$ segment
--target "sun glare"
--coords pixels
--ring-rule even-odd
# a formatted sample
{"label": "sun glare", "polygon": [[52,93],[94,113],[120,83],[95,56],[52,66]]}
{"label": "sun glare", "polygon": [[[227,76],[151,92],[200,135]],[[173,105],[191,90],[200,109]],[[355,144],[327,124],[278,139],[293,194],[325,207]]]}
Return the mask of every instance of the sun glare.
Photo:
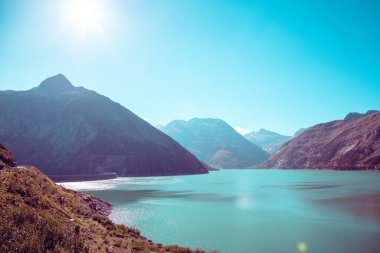
{"label": "sun glare", "polygon": [[101,0],[68,0],[64,2],[64,7],[65,23],[69,28],[71,30],[75,31],[82,39],[93,33],[102,34],[104,33],[104,23],[106,18],[103,1]]}

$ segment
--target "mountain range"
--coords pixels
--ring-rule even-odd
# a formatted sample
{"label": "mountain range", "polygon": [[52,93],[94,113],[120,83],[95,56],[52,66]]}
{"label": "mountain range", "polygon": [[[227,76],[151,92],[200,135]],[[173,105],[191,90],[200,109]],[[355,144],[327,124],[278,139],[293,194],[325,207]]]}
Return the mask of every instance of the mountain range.
{"label": "mountain range", "polygon": [[248,168],[265,160],[269,155],[268,153],[256,145],[249,142],[232,128],[232,127],[222,120],[209,118],[205,119],[194,118],[188,121],[179,120],[175,120],[160,129],[190,151],[199,159],[214,168],[222,169],[241,168]]}
{"label": "mountain range", "polygon": [[0,91],[0,141],[12,150],[18,159],[19,164],[29,164],[39,167],[44,173],[53,175],[92,174],[107,172],[115,172],[120,176],[147,176],[208,173],[207,169],[197,158],[176,142],[166,135],[119,104],[91,90],[80,87],[74,87],[65,76],[59,74],[43,81],[39,86],[26,91]]}
{"label": "mountain range", "polygon": [[245,135],[244,136],[247,140],[255,144],[271,154],[278,150],[283,144],[292,138],[292,136],[286,136],[264,129],[260,129],[260,130],[256,132],[252,132]]}
{"label": "mountain range", "polygon": [[348,114],[344,120],[338,120],[316,125],[305,130],[297,136],[285,144],[265,162],[257,167],[264,168],[304,169],[318,169],[355,170],[380,169],[380,111],[370,111],[364,114],[354,113]]}
{"label": "mountain range", "polygon": [[[110,172],[115,172],[120,176],[147,176],[193,174],[207,173],[211,168],[248,168],[255,167],[266,168],[325,169],[379,169],[380,159],[380,112],[373,110],[363,114],[350,112],[344,119],[320,124],[298,131],[294,137],[281,135],[264,129],[248,134],[243,137],[224,121],[219,119],[194,119],[187,121],[175,120],[159,130],[124,107],[108,98],[88,89],[73,86],[64,75],[59,74],[43,81],[39,86],[26,91],[0,91],[0,141],[11,149],[18,158],[19,164],[26,165],[30,164],[38,166],[44,172],[52,176],[63,175],[104,175]],[[11,154],[1,144],[0,148],[2,161],[0,166],[14,166]],[[268,153],[273,153],[270,158]]]}

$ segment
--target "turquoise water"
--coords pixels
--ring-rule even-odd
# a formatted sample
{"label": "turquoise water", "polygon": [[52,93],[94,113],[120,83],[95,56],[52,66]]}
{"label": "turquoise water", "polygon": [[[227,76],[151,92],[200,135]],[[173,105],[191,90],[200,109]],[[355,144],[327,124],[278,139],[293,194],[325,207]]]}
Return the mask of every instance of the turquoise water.
{"label": "turquoise water", "polygon": [[96,182],[64,183],[65,187],[95,195],[113,204],[111,219],[117,222],[139,228],[143,235],[157,242],[210,250],[214,249],[228,253],[238,252],[283,253],[305,252],[332,253],[373,253],[380,252],[380,172],[359,172],[275,170],[223,170],[204,175],[163,177],[131,178],[121,178]]}

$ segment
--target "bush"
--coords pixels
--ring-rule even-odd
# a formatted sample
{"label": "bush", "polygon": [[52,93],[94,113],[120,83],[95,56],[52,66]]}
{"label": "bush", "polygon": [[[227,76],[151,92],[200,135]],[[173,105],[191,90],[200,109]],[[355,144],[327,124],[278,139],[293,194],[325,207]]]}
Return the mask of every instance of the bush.
{"label": "bush", "polygon": [[80,235],[80,230],[68,222],[64,222],[53,215],[46,212],[38,212],[32,208],[22,207],[11,209],[0,209],[0,217],[2,218],[2,222],[0,222],[0,252],[29,252],[33,253],[52,252],[68,252],[73,253],[86,252],[88,251],[84,245],[84,241]]}

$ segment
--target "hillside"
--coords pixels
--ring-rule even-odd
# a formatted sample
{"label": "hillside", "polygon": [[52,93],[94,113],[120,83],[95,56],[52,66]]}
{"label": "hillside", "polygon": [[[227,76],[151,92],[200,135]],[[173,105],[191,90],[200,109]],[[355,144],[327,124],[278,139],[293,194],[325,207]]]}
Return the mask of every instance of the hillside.
{"label": "hillside", "polygon": [[351,113],[344,120],[340,120],[319,124],[309,128],[285,144],[284,146],[258,167],[269,168],[302,169],[322,169],[353,170],[380,169],[380,112],[370,111],[370,113],[360,115]]}
{"label": "hillside", "polygon": [[38,87],[25,91],[0,91],[0,141],[14,152],[19,164],[26,165],[32,164],[41,169],[45,174],[52,175],[100,174],[107,172],[115,172],[120,176],[148,176],[208,173],[204,165],[193,155],[169,137],[119,104],[93,91],[80,87],[75,87],[62,75],[56,75],[45,80]]}
{"label": "hillside", "polygon": [[160,129],[186,148],[202,161],[203,161],[212,167],[220,169],[243,168],[248,168],[263,161],[268,157],[268,153],[263,150],[254,144],[251,143],[244,138],[225,122],[219,119],[199,119],[195,118],[188,121],[175,120]]}
{"label": "hillside", "polygon": [[6,167],[14,167],[18,164],[16,164],[16,159],[14,155],[4,146],[1,143],[0,145],[0,170]]}
{"label": "hillside", "polygon": [[176,246],[164,246],[154,243],[141,235],[137,229],[115,224],[106,217],[110,211],[110,205],[96,198],[66,189],[53,183],[50,179],[33,167],[22,169],[11,168],[7,167],[0,171],[0,252],[123,252],[204,252],[199,250],[194,251]]}
{"label": "hillside", "polygon": [[271,154],[278,150],[283,144],[292,138],[291,136],[285,136],[272,131],[269,131],[265,129],[260,129],[260,130],[256,132],[252,132],[245,135],[244,136],[247,140],[255,144]]}

